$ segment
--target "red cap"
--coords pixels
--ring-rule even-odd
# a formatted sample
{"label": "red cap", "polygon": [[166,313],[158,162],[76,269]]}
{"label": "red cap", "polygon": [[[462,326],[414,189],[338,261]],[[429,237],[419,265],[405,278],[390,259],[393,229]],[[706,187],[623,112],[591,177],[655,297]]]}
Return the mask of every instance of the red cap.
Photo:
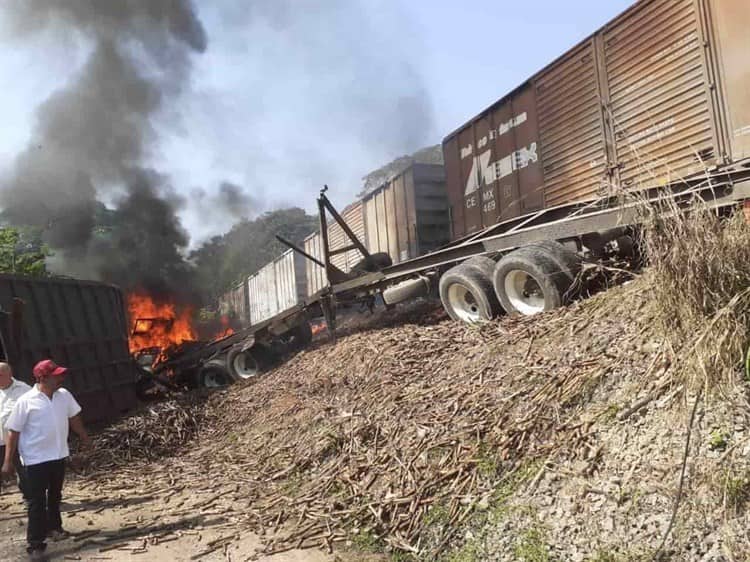
{"label": "red cap", "polygon": [[60,376],[66,374],[67,368],[59,366],[50,359],[39,361],[33,368],[33,374],[35,378],[40,378],[44,376]]}

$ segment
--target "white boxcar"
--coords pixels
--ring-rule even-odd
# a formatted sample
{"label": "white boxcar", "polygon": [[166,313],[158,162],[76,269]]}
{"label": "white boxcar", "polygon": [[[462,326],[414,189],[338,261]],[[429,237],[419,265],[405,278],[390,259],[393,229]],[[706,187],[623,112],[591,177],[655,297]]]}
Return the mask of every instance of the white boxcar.
{"label": "white boxcar", "polygon": [[[306,260],[307,295],[312,296],[327,286],[327,276],[324,268],[309,260]],[[317,259],[321,262],[324,262],[322,238],[320,232],[316,232],[304,240],[304,250],[309,254]]]}
{"label": "white boxcar", "polygon": [[289,250],[268,264],[255,274],[249,277],[247,282],[248,290],[249,314],[250,324],[255,325],[271,318],[301,303],[307,295],[307,287],[305,271],[305,258],[292,250]]}
{"label": "white boxcar", "polygon": [[247,286],[246,282],[242,282],[220,297],[219,302],[219,310],[220,314],[224,315],[240,323],[241,327],[247,327],[250,323],[247,300]]}

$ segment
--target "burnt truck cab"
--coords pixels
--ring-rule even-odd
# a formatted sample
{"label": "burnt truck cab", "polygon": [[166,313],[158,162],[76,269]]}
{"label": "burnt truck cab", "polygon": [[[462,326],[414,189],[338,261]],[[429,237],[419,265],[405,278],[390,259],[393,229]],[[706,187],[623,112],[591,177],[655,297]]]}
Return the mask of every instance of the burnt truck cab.
{"label": "burnt truck cab", "polygon": [[[153,347],[141,349],[133,354],[133,359],[140,373],[139,392],[143,395],[149,386],[149,380],[154,380],[169,388],[196,388],[221,389],[232,383],[255,378],[274,364],[278,359],[307,345],[312,339],[312,331],[308,318],[308,310],[301,306],[284,312],[257,324],[210,340],[185,341],[165,348]],[[152,330],[163,326],[170,320],[157,318],[138,318],[133,323],[133,336],[146,335]]]}

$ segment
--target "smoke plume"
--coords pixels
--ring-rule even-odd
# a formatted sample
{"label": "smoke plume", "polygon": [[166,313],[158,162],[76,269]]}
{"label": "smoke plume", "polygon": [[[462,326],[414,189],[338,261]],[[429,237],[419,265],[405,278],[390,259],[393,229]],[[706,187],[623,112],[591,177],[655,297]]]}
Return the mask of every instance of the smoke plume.
{"label": "smoke plume", "polygon": [[[5,0],[2,7],[18,40],[28,40],[45,31],[84,38],[92,53],[71,84],[52,95],[38,110],[35,130],[28,148],[17,157],[10,182],[0,193],[5,218],[13,223],[40,226],[58,256],[54,263],[60,273],[92,276],[127,287],[178,285],[184,266],[180,251],[189,242],[176,217],[177,204],[164,177],[144,165],[155,136],[152,120],[167,98],[179,94],[189,77],[191,54],[206,49],[206,34],[193,9],[191,0]],[[93,232],[100,200],[121,194],[111,220],[111,230],[103,235]]]}
{"label": "smoke plume", "polygon": [[[384,163],[440,140],[436,132],[432,98],[423,75],[423,62],[427,57],[411,16],[393,3],[362,0],[317,0],[311,3],[294,0],[224,0],[221,13],[221,34],[212,39],[221,53],[229,53],[224,64],[232,66],[238,92],[230,99],[253,125],[252,133],[233,131],[231,122],[221,132],[231,139],[215,157],[227,162],[227,152],[236,154],[235,161],[247,171],[244,181],[255,194],[257,186],[266,186],[270,201],[313,207],[316,190],[328,183],[332,188],[331,194],[341,206],[351,201],[359,189],[360,178]],[[195,103],[195,113],[209,113],[214,106],[199,98]],[[213,114],[209,119],[215,122],[222,117]]]}
{"label": "smoke plume", "polygon": [[258,213],[262,205],[256,197],[252,196],[241,186],[232,182],[224,181],[219,185],[216,194],[210,194],[201,188],[192,189],[191,196],[195,207],[200,207],[201,218],[204,222],[220,224],[226,229],[227,224],[248,218]]}

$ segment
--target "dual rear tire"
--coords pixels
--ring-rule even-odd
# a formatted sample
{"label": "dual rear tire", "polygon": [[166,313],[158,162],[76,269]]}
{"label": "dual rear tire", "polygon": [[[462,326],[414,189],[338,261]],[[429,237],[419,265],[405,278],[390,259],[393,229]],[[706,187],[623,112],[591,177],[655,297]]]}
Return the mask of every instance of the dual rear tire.
{"label": "dual rear tire", "polygon": [[562,306],[568,301],[581,265],[580,257],[557,242],[542,242],[520,248],[506,255],[498,262],[486,257],[475,257],[451,269],[442,276],[440,282],[440,296],[444,307],[451,318],[471,324],[492,320],[503,310],[509,314],[533,315]]}
{"label": "dual rear tire", "polygon": [[439,289],[441,301],[448,315],[454,320],[472,324],[490,320],[499,315],[501,311],[500,304],[494,292],[492,278],[492,271],[496,263],[489,258],[478,256],[450,269],[440,278]]}
{"label": "dual rear tire", "polygon": [[254,378],[263,372],[269,365],[269,353],[258,345],[244,351],[240,348],[231,349],[224,357],[213,359],[204,364],[197,373],[197,386],[213,389],[223,388],[233,383]]}

